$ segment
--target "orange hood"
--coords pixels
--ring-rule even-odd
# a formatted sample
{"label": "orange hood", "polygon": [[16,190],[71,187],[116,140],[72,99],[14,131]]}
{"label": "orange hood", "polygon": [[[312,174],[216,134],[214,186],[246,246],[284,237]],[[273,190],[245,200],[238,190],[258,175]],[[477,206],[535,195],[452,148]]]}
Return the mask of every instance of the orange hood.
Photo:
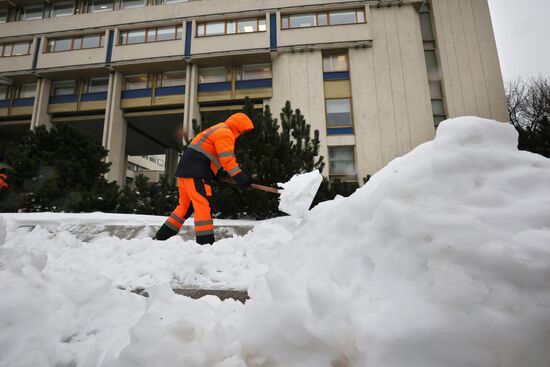
{"label": "orange hood", "polygon": [[254,126],[250,118],[246,114],[242,113],[237,113],[230,116],[224,123],[230,128],[234,135],[236,140],[239,136],[243,133],[254,129]]}

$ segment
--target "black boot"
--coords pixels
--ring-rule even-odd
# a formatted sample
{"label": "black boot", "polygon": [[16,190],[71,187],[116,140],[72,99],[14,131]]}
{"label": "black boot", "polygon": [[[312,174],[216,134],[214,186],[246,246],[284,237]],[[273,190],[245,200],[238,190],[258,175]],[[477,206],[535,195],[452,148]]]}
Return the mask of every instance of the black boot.
{"label": "black boot", "polygon": [[213,234],[210,234],[206,235],[196,236],[196,242],[201,245],[212,244],[215,242],[215,238]]}
{"label": "black boot", "polygon": [[178,233],[179,232],[171,228],[165,223],[160,227],[160,228],[156,234],[153,239],[156,240],[164,241],[170,238]]}

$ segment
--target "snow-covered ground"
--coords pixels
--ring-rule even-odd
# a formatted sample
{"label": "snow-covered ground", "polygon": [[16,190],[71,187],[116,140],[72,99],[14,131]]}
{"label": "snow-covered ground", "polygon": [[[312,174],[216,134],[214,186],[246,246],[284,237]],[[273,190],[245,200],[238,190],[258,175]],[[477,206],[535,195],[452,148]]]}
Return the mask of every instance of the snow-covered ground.
{"label": "snow-covered ground", "polygon": [[[42,225],[29,232],[17,228],[16,217],[0,220],[0,366],[165,366],[265,366],[299,367],[303,366],[466,367],[549,367],[550,361],[550,159],[517,150],[517,135],[512,126],[475,118],[461,118],[441,123],[435,140],[392,162],[347,200],[340,198],[317,206],[300,221],[285,217],[256,224],[248,235],[224,239],[207,248],[177,237],[162,245],[144,237],[127,240],[105,236],[84,242],[68,232],[54,232]],[[222,301],[210,296],[198,300],[176,295],[169,288],[174,284],[248,288],[251,299],[244,305],[231,300]],[[117,287],[149,286],[147,299]]]}

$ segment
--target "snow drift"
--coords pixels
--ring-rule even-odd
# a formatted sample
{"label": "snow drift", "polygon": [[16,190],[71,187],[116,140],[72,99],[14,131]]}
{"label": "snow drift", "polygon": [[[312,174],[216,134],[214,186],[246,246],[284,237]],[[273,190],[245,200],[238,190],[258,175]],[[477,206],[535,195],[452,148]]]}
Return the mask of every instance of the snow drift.
{"label": "snow drift", "polygon": [[[251,299],[246,305],[207,297],[196,301],[174,295],[165,284],[151,288],[148,300],[114,288],[109,280],[91,272],[67,271],[64,277],[54,277],[48,270],[48,257],[36,246],[25,245],[30,241],[38,242],[45,234],[35,231],[21,238],[11,228],[0,254],[0,336],[0,366],[282,366],[319,366],[452,367],[457,366],[548,367],[550,358],[550,159],[517,150],[517,135],[512,126],[476,118],[460,118],[441,123],[435,140],[390,163],[350,198],[324,203],[314,208],[290,234],[281,228],[282,237],[267,261],[268,273],[258,276],[249,287]],[[214,245],[246,249],[255,245],[245,237]],[[254,238],[274,238],[274,227],[256,227]],[[52,238],[62,246],[67,236],[61,234]]]}

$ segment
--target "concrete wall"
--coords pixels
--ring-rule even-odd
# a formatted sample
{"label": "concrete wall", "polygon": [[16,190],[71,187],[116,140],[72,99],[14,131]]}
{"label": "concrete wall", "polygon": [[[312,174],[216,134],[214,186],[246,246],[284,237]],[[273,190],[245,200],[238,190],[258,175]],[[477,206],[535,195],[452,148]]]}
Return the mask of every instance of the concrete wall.
{"label": "concrete wall", "polygon": [[432,0],[433,15],[445,95],[449,117],[468,115],[475,115],[502,121],[509,121],[500,65],[488,5],[486,0]]}
{"label": "concrete wall", "polygon": [[385,8],[371,8],[370,25],[373,33],[374,41],[372,49],[349,49],[352,85],[353,107],[356,140],[357,166],[359,179],[375,172],[393,159],[406,153],[416,146],[433,138],[434,131],[425,61],[423,51],[418,14],[412,6]]}
{"label": "concrete wall", "polygon": [[[279,118],[280,111],[287,100],[291,100],[293,109],[299,108],[312,128],[312,134],[315,129],[320,130],[320,139],[323,144],[320,154],[325,157],[325,161],[328,161],[328,156],[325,113],[322,56],[321,51],[313,51],[311,52],[285,53],[281,54],[272,60],[273,76],[273,96],[271,100],[267,101],[271,108],[272,112],[274,118]],[[324,173],[328,172],[327,166]]]}

